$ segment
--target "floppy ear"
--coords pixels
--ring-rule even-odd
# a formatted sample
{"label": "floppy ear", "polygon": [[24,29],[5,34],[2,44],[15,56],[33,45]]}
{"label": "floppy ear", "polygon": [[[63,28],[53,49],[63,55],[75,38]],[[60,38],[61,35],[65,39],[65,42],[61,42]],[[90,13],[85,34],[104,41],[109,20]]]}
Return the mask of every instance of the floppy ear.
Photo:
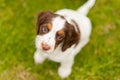
{"label": "floppy ear", "polygon": [[37,26],[37,35],[39,33],[40,25],[47,23],[49,23],[51,20],[53,16],[54,18],[55,14],[49,11],[44,11],[46,12],[41,12],[38,14],[36,26]]}
{"label": "floppy ear", "polygon": [[65,28],[66,36],[63,43],[62,50],[63,51],[64,51],[68,48],[69,48],[73,45],[75,44],[76,46],[79,42],[80,38],[80,33],[75,31],[75,30],[74,26],[70,24],[67,22],[66,21]]}

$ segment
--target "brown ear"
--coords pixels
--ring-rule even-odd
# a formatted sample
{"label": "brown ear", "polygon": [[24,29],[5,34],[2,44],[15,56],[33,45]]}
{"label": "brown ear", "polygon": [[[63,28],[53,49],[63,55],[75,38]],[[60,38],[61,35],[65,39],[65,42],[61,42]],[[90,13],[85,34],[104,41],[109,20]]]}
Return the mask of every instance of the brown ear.
{"label": "brown ear", "polygon": [[63,43],[62,50],[63,51],[64,51],[68,48],[69,48],[73,45],[75,44],[76,46],[79,42],[80,38],[80,33],[75,31],[75,30],[74,26],[70,24],[67,22],[66,21],[65,28],[66,36]]}
{"label": "brown ear", "polygon": [[56,16],[57,15],[49,11],[44,11],[46,12],[41,12],[38,14],[37,21],[37,35],[39,33],[40,25],[45,24],[50,22],[52,18]]}

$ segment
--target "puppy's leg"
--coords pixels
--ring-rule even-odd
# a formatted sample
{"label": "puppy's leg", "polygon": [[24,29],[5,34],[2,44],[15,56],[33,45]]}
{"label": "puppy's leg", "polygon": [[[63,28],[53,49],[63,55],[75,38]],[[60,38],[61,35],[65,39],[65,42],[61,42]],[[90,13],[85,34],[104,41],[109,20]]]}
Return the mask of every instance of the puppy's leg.
{"label": "puppy's leg", "polygon": [[34,53],[34,60],[36,64],[42,64],[45,59],[47,58],[47,56],[43,54],[41,54],[39,50],[35,50],[37,51]]}
{"label": "puppy's leg", "polygon": [[74,62],[74,57],[71,58],[63,61],[62,61],[60,66],[58,70],[58,73],[61,78],[65,78],[69,76],[70,75],[72,70],[72,66]]}

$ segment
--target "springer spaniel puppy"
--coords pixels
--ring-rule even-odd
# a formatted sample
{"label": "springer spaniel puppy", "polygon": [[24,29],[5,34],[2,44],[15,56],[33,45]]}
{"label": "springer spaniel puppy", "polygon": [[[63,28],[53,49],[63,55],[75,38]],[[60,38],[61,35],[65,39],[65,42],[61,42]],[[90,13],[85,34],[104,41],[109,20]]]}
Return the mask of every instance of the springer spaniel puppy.
{"label": "springer spaniel puppy", "polygon": [[45,59],[49,59],[53,61],[61,63],[60,64],[60,66],[58,70],[58,73],[61,78],[65,78],[69,76],[71,72],[72,66],[74,62],[74,58],[77,53],[88,43],[90,37],[91,29],[91,24],[90,19],[86,16],[90,8],[94,5],[95,1],[96,0],[88,0],[84,5],[77,10],[75,11],[67,9],[63,9],[58,11],[55,13],[48,11],[39,13],[37,21],[37,34],[35,42],[36,48],[36,50],[34,55],[34,59],[35,63],[40,63],[41,65]]}

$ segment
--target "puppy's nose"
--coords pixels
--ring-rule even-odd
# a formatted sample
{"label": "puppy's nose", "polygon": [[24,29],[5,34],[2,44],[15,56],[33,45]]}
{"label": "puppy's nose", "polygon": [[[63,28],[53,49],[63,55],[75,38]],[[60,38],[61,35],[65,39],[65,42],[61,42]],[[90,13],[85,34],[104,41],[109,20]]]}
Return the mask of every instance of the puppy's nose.
{"label": "puppy's nose", "polygon": [[46,51],[50,49],[50,46],[48,44],[44,43],[42,43],[42,49]]}

